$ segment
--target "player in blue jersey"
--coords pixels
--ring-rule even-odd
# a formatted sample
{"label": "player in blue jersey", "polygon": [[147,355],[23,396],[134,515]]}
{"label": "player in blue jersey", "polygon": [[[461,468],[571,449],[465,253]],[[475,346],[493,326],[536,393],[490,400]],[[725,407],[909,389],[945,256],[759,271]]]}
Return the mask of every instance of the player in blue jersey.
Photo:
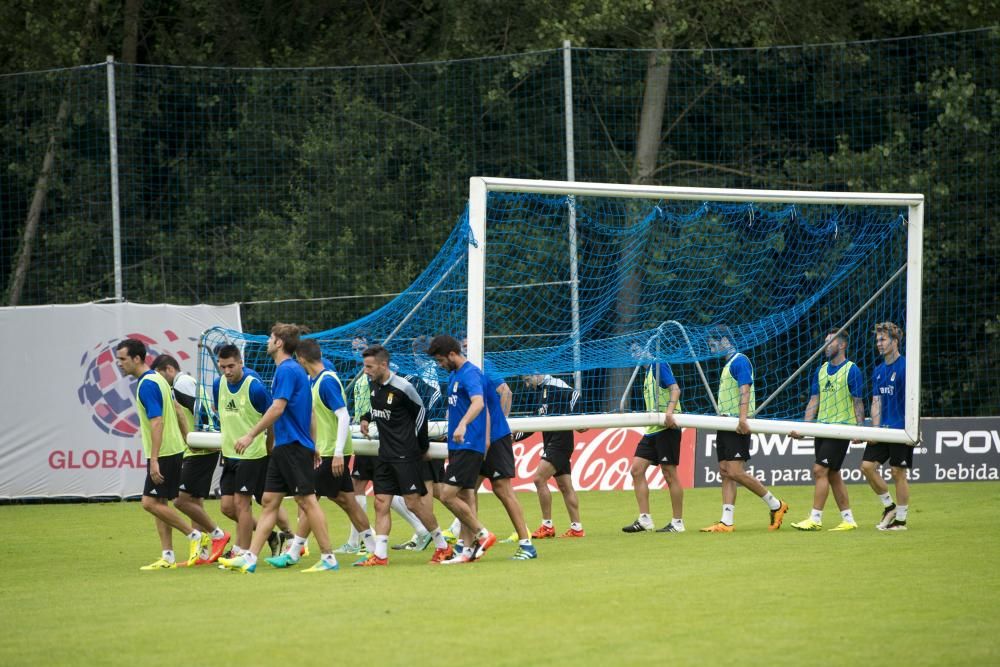
{"label": "player in blue jersey", "polygon": [[721,520],[700,531],[726,533],[734,531],[734,517],[735,503],[738,486],[742,486],[761,498],[768,506],[770,513],[769,531],[778,530],[788,509],[787,503],[779,500],[758,480],[745,470],[746,462],[750,459],[751,433],[748,420],[756,411],[753,367],[747,356],[737,350],[734,344],[734,336],[728,326],[718,325],[709,330],[708,345],[711,351],[724,357],[726,361],[720,377],[717,403],[720,416],[737,417],[738,421],[735,432],[719,431],[716,436],[716,449],[719,466],[723,502]]}
{"label": "player in blue jersey", "polygon": [[[848,334],[836,327],[827,332],[825,351],[827,360],[812,377],[810,385],[810,396],[802,421],[832,424],[862,424],[864,419],[863,380],[861,370],[846,358]],[[850,440],[816,436],[814,440],[814,464],[812,469],[815,482],[813,506],[809,517],[791,525],[797,530],[808,531],[822,530],[823,509],[831,490],[843,520],[830,531],[848,531],[858,528],[850,507],[848,490],[840,471],[850,446]],[[796,431],[791,431],[791,437],[797,439],[803,437]]]}
{"label": "player in blue jersey", "polygon": [[466,359],[457,340],[451,336],[441,335],[434,338],[429,345],[428,353],[440,367],[450,373],[447,386],[448,406],[448,462],[441,491],[441,500],[462,523],[461,534],[464,548],[442,564],[466,563],[477,559],[496,542],[496,536],[485,528],[476,515],[474,496],[488,444],[488,426],[485,399],[487,384],[482,371]]}
{"label": "player in blue jersey", "polygon": [[[254,439],[271,426],[274,430],[274,448],[268,463],[262,512],[249,550],[234,559],[220,559],[220,563],[228,568],[246,573],[255,572],[258,555],[276,523],[278,510],[284,497],[289,494],[293,495],[298,506],[308,518],[308,523],[320,546],[321,559],[305,572],[333,571],[339,569],[329,538],[325,516],[314,494],[314,468],[315,446],[311,433],[312,415],[312,392],[308,375],[292,357],[299,342],[300,330],[297,325],[278,323],[272,327],[267,349],[276,366],[272,387],[272,404],[251,430],[234,443],[235,450],[240,454],[253,444]],[[297,530],[287,554],[295,562],[301,557],[308,536]]]}
{"label": "player in blue jersey", "polygon": [[[888,444],[869,441],[863,456],[862,470],[872,489],[879,497],[883,505],[883,515],[877,526],[878,530],[899,531],[906,530],[909,500],[908,470],[912,468],[914,447],[904,444]],[[872,426],[878,427],[903,429],[905,425],[905,359],[899,350],[904,335],[902,330],[892,322],[884,322],[876,325],[876,347],[884,361],[873,372],[873,395],[871,407]],[[896,503],[893,503],[887,484],[880,474],[879,467],[888,461],[896,490]]]}

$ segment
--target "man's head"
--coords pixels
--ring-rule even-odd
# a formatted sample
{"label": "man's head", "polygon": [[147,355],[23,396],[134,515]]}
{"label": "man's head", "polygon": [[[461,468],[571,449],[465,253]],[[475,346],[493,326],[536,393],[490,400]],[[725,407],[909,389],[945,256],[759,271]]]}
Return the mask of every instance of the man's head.
{"label": "man's head", "polygon": [[176,377],[180,370],[177,360],[172,356],[168,354],[161,354],[154,359],[151,365],[151,368],[165,378],[172,387]]}
{"label": "man's head", "polygon": [[523,376],[523,380],[526,386],[530,388],[536,388],[544,382],[545,376],[544,374],[528,374]]}
{"label": "man's head", "polygon": [[708,332],[708,345],[711,352],[715,354],[724,355],[734,349],[734,337],[729,327],[723,324],[719,324],[710,328]]}
{"label": "man's head", "polygon": [[902,329],[890,321],[886,321],[877,324],[875,328],[877,351],[884,357],[893,356],[899,353],[899,348],[902,342],[904,334]]}
{"label": "man's head", "polygon": [[297,359],[299,363],[307,372],[311,377],[322,371],[323,367],[322,360],[322,351],[318,343],[315,339],[306,338],[299,341],[296,354]]}
{"label": "man's head", "polygon": [[243,362],[241,353],[237,345],[227,344],[220,346],[217,350],[218,366],[220,371],[231,385],[237,383],[243,378]]}
{"label": "man's head", "polygon": [[295,354],[300,340],[301,329],[298,325],[282,323],[279,322],[272,326],[270,335],[267,346],[267,352],[273,358],[277,355],[283,353],[286,355],[291,356]]}
{"label": "man's head", "polygon": [[827,359],[837,359],[846,353],[849,341],[847,331],[839,331],[839,327],[834,327],[829,330],[825,339],[826,344],[825,351]]}
{"label": "man's head", "polygon": [[387,349],[380,345],[376,344],[367,347],[363,353],[364,373],[369,379],[382,384],[388,379],[390,372],[389,367],[390,355]]}
{"label": "man's head", "polygon": [[460,343],[454,337],[447,335],[439,335],[431,340],[427,350],[429,356],[433,357],[438,366],[447,371],[454,371],[459,369],[466,361],[463,353],[463,349]]}
{"label": "man's head", "polygon": [[134,377],[138,377],[144,373],[148,368],[145,362],[147,351],[145,345],[142,341],[136,339],[128,338],[120,342],[116,348],[116,362],[120,370],[126,375],[130,375]]}

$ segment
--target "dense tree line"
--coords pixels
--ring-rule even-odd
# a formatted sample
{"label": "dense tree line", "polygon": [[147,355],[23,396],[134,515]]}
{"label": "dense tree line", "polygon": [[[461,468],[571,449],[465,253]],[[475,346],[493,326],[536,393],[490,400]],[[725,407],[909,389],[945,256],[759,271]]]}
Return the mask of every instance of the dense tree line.
{"label": "dense tree line", "polygon": [[[385,302],[417,275],[450,231],[465,199],[469,174],[564,178],[561,42],[573,42],[577,179],[695,185],[925,192],[929,200],[924,282],[926,413],[987,414],[996,411],[1000,365],[997,264],[1000,253],[994,198],[1000,173],[1000,59],[994,30],[868,43],[1000,24],[1000,2],[897,0],[836,3],[801,1],[574,0],[375,2],[92,0],[80,2],[20,0],[0,8],[0,144],[6,161],[0,177],[0,286],[10,303],[78,302],[113,295],[109,218],[106,74],[104,67],[16,75],[101,62],[108,53],[116,57],[126,299],[137,301],[212,302],[373,295],[368,298],[246,307],[246,327],[257,330],[278,314],[321,328],[356,317]],[[616,315],[623,327],[633,315],[624,304]],[[828,45],[784,49],[787,44]]]}

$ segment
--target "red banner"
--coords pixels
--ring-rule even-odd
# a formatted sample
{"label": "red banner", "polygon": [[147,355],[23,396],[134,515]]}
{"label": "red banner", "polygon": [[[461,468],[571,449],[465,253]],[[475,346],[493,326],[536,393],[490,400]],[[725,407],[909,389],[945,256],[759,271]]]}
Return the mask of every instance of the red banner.
{"label": "red banner", "polygon": [[[578,490],[632,490],[633,486],[629,468],[637,445],[644,433],[644,429],[621,428],[617,429],[596,429],[574,434],[575,450],[571,459],[573,485]],[[532,479],[539,463],[542,452],[542,433],[536,433],[526,439],[513,445],[516,464],[516,477],[512,481],[516,491],[535,491]],[[678,472],[684,488],[692,488],[694,479],[695,429],[685,429],[682,433],[680,463]],[[650,489],[665,489],[666,485],[660,467],[654,464],[647,469],[646,476]],[[549,479],[549,487],[557,490],[554,480]]]}

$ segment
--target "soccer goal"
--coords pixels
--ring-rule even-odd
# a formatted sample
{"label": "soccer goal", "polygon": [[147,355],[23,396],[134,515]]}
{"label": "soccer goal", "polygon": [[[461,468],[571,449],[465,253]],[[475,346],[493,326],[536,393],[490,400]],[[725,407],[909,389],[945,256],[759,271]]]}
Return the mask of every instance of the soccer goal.
{"label": "soccer goal", "polygon": [[[914,444],[919,440],[920,332],[923,194],[811,192],[642,186],[476,177],[469,180],[467,298],[468,355],[479,366],[486,359],[508,378],[551,374],[582,394],[574,414],[515,417],[513,427],[523,431],[646,426],[663,423],[662,392],[653,390],[668,364],[682,392],[676,422],[683,427],[736,430],[731,400],[718,390],[733,351],[744,354],[752,366],[754,394],[749,422],[752,431]],[[898,352],[905,357],[905,420],[903,428],[876,428],[855,423],[855,403],[826,407],[824,423],[803,420],[818,378],[841,367],[827,336],[843,342],[840,352],[860,370],[861,388],[851,379],[850,396],[863,399],[866,418],[871,404],[873,370],[883,361],[875,347],[875,326],[893,321],[904,333]]]}

